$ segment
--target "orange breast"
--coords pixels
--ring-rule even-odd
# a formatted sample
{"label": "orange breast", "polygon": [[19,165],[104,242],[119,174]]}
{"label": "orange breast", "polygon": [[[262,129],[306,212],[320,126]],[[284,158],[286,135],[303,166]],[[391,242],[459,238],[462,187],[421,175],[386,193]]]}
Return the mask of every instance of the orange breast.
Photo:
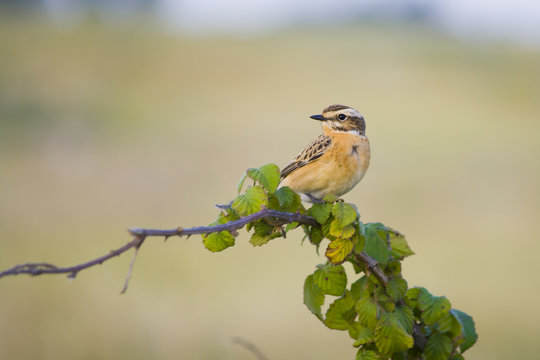
{"label": "orange breast", "polygon": [[331,133],[332,144],[319,159],[295,171],[283,180],[282,184],[290,187],[294,190],[300,193],[308,193],[319,199],[331,193],[337,196],[341,196],[349,191],[361,180],[368,168],[370,159],[370,149],[367,137],[346,133]]}

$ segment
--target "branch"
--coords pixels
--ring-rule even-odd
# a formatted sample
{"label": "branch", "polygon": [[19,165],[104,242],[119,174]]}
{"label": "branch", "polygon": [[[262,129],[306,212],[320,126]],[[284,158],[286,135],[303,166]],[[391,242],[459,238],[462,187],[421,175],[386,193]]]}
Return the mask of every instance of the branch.
{"label": "branch", "polygon": [[360,253],[353,252],[356,259],[365,265],[367,270],[371,271],[380,283],[385,287],[387,287],[389,280],[387,276],[384,272],[378,265],[377,261],[372,258],[363,251]]}
{"label": "branch", "polygon": [[[101,264],[106,261],[114,257],[122,254],[135,247],[135,252],[129,268],[122,293],[126,291],[132,272],[135,259],[138,253],[139,248],[147,237],[165,237],[166,239],[172,236],[190,236],[196,234],[207,234],[216,232],[227,231],[233,233],[247,224],[264,218],[271,220],[280,219],[286,223],[297,222],[304,225],[319,225],[313,217],[298,213],[289,213],[265,208],[255,213],[244,217],[238,220],[219,225],[184,228],[180,227],[167,230],[139,228],[132,228],[128,230],[135,238],[123,246],[93,260],[77,265],[69,267],[59,267],[55,265],[47,263],[29,263],[17,265],[0,273],[0,278],[12,275],[26,274],[34,276],[45,274],[68,274],[68,277],[72,279],[81,271]],[[372,272],[382,285],[386,287],[389,280],[375,260],[363,252],[359,253],[353,253],[356,259],[365,265],[368,270]]]}
{"label": "branch", "polygon": [[179,236],[199,234],[205,234],[223,231],[234,231],[241,228],[248,223],[264,218],[276,218],[288,221],[288,223],[295,222],[306,225],[319,225],[313,217],[298,213],[291,213],[268,209],[264,209],[252,214],[241,218],[238,220],[222,224],[211,226],[204,226],[185,229],[181,227],[175,229],[165,230],[155,229],[133,228],[128,230],[132,235],[145,236],[163,236],[167,238],[173,236]]}
{"label": "branch", "polygon": [[[196,227],[184,229],[180,227],[175,229],[167,230],[136,228],[127,230],[134,236],[133,240],[123,246],[93,260],[84,263],[69,267],[59,267],[55,265],[47,263],[30,263],[20,264],[4,271],[0,272],[0,278],[13,275],[26,274],[34,276],[45,274],[68,274],[68,278],[75,278],[79,272],[88,268],[98,265],[114,257],[122,254],[133,248],[138,249],[147,237],[154,237],[189,236],[195,234],[205,234],[223,231],[234,231],[251,222],[264,218],[275,218],[284,220],[288,223],[292,222],[296,222],[307,225],[316,225],[317,223],[315,219],[309,216],[298,213],[290,213],[278,211],[270,209],[263,209],[263,210],[231,222],[214,226],[200,227]],[[125,286],[126,287],[132,272],[133,264],[137,252],[136,251],[129,270]]]}
{"label": "branch", "polygon": [[28,274],[34,276],[45,274],[68,274],[68,278],[74,279],[78,273],[83,270],[100,264],[114,257],[122,254],[132,248],[139,246],[144,241],[144,237],[137,235],[134,239],[123,246],[117,249],[111,251],[107,254],[90,261],[70,267],[60,267],[47,263],[28,263],[17,265],[0,273],[0,278],[11,275]]}

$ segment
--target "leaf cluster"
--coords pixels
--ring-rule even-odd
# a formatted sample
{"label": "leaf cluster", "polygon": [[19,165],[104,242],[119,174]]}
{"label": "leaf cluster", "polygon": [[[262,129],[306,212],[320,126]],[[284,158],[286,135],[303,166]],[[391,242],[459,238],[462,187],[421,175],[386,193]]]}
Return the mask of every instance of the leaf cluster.
{"label": "leaf cluster", "polygon": [[[414,254],[403,235],[381,223],[363,223],[356,207],[332,196],[325,198],[323,202],[313,204],[308,210],[304,207],[298,194],[287,187],[280,187],[280,169],[272,163],[248,170],[238,185],[238,195],[229,206],[223,207],[214,225],[232,222],[265,209],[271,209],[289,213],[305,214],[316,220],[316,224],[304,224],[269,218],[257,219],[245,225],[247,231],[251,232],[250,244],[260,247],[273,239],[286,236],[287,232],[301,226],[307,238],[318,250],[324,241],[328,241],[325,252],[327,262],[317,266],[316,270],[304,280],[304,302],[308,309],[330,329],[346,330],[354,341],[352,345],[358,348],[356,360],[395,359],[458,360],[477,340],[474,323],[470,316],[453,308],[446,297],[433,295],[421,287],[409,287],[401,272],[401,263],[403,259]],[[235,229],[202,235],[204,246],[211,251],[221,251],[235,244],[236,231],[244,225]],[[356,278],[349,282],[344,266],[351,263]],[[329,296],[331,298],[325,312],[323,307]],[[369,264],[361,260],[366,258],[370,259]],[[375,272],[375,268],[384,275]]]}

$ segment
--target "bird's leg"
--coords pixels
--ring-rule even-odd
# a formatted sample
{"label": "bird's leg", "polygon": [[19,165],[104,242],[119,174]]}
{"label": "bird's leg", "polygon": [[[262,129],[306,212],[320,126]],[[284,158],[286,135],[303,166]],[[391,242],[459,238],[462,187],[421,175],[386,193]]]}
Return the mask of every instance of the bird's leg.
{"label": "bird's leg", "polygon": [[324,201],[320,199],[315,198],[314,196],[308,193],[305,193],[305,195],[309,198],[312,203],[324,203]]}

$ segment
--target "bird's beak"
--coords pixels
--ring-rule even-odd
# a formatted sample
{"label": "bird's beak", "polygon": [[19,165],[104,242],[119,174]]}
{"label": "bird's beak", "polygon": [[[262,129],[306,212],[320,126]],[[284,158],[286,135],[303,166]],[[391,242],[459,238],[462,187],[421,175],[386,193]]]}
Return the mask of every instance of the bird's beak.
{"label": "bird's beak", "polygon": [[324,121],[329,120],[322,115],[313,115],[311,116],[310,117],[310,118],[321,121]]}

